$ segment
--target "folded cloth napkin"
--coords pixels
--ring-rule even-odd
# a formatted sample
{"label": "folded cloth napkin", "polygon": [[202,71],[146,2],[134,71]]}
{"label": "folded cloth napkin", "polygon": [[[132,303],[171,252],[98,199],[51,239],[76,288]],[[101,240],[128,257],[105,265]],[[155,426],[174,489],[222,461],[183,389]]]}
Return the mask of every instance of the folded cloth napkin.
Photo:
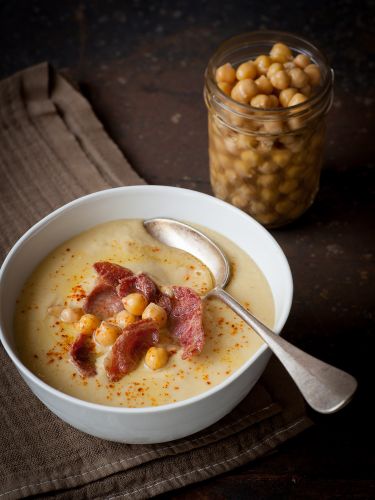
{"label": "folded cloth napkin", "polygon": [[[0,352],[0,499],[18,498],[30,495],[50,494],[62,498],[145,498],[220,474],[265,454],[286,440],[311,425],[302,399],[293,383],[278,362],[272,360],[258,384],[234,411],[214,425],[194,435],[174,442],[152,445],[126,445],[101,440],[82,433],[66,424],[49,411],[29,390],[1,347]],[[0,249],[2,258],[24,231],[52,210],[79,196],[109,187],[144,183],[108,136],[86,100],[70,83],[45,63],[16,74],[0,83]]]}

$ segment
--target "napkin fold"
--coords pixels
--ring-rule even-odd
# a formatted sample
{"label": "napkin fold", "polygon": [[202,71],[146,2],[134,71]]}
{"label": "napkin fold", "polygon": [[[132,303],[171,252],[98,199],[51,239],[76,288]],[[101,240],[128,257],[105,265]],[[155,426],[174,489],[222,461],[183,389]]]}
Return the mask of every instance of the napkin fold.
{"label": "napkin fold", "polygon": [[[149,445],[125,445],[97,439],[72,428],[49,411],[30,391],[1,347],[0,352],[0,499],[19,498],[31,495],[50,494],[58,498],[145,498],[220,474],[265,454],[312,424],[306,414],[304,402],[294,384],[278,362],[273,358],[261,379],[247,397],[227,416],[212,426],[192,436],[168,443]],[[82,195],[111,187],[144,183],[106,133],[86,99],[64,78],[47,64],[43,63],[20,72],[0,83],[0,251],[2,260],[16,240],[33,224],[56,208]]]}

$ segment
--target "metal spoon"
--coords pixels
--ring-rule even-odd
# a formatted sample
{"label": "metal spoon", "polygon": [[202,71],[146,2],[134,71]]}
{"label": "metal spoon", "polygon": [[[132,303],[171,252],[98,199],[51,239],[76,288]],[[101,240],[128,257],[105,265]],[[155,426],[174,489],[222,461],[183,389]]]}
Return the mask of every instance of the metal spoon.
{"label": "metal spoon", "polygon": [[206,265],[213,275],[215,282],[215,287],[207,293],[206,297],[214,296],[220,299],[242,318],[268,345],[289,373],[307,402],[315,411],[326,414],[336,412],[349,402],[357,387],[357,383],[354,377],[345,372],[323,362],[302,351],[274,333],[257,319],[243,307],[230,295],[224,289],[230,279],[230,267],[226,257],[219,247],[206,236],[199,231],[186,224],[171,219],[161,218],[155,218],[144,221],[144,227],[154,238],[165,244],[185,251],[196,257]]}

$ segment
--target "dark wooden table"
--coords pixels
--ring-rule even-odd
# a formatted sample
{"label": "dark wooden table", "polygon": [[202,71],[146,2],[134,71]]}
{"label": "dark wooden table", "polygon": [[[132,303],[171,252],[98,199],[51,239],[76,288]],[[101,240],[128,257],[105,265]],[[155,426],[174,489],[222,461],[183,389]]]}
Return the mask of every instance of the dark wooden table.
{"label": "dark wooden table", "polygon": [[359,390],[352,403],[338,414],[324,417],[311,413],[317,425],[268,456],[223,476],[168,494],[168,498],[358,498],[375,498],[374,426],[372,413],[375,353],[373,308],[374,302],[374,144],[374,62],[373,2],[351,1],[279,2],[273,5],[260,1],[186,1],[164,2],[78,1],[50,2],[46,0],[0,2],[0,78],[32,64],[47,60],[59,68],[65,68],[78,82],[108,131],[136,169],[149,183],[180,186],[211,193],[208,178],[206,112],[202,98],[203,73],[207,60],[221,40],[238,33],[261,28],[288,30],[303,35],[321,47],[336,70],[335,101],[329,120],[329,141],[320,192],[314,205],[300,220],[289,227],[272,232],[289,259],[295,281],[295,297],[292,312],[284,332],[285,337],[311,353],[352,373],[359,379]]}

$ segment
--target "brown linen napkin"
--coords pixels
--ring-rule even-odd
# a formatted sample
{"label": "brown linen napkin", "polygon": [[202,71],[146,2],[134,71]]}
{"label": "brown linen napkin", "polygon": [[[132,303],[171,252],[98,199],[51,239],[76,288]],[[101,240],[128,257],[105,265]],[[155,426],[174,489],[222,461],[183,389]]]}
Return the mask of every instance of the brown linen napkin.
{"label": "brown linen napkin", "polygon": [[[220,474],[268,452],[284,441],[311,425],[303,401],[296,388],[280,365],[272,359],[261,380],[243,402],[230,414],[214,425],[192,436],[174,442],[152,445],[127,445],[109,442],[86,435],[64,423],[40,403],[27,387],[1,347],[0,352],[0,499],[46,494],[64,498],[145,498]],[[56,73],[45,63],[28,69],[0,82],[0,246],[2,259],[13,244],[29,227],[52,210],[79,196],[109,187],[144,183],[108,136],[86,100],[60,75]]]}

